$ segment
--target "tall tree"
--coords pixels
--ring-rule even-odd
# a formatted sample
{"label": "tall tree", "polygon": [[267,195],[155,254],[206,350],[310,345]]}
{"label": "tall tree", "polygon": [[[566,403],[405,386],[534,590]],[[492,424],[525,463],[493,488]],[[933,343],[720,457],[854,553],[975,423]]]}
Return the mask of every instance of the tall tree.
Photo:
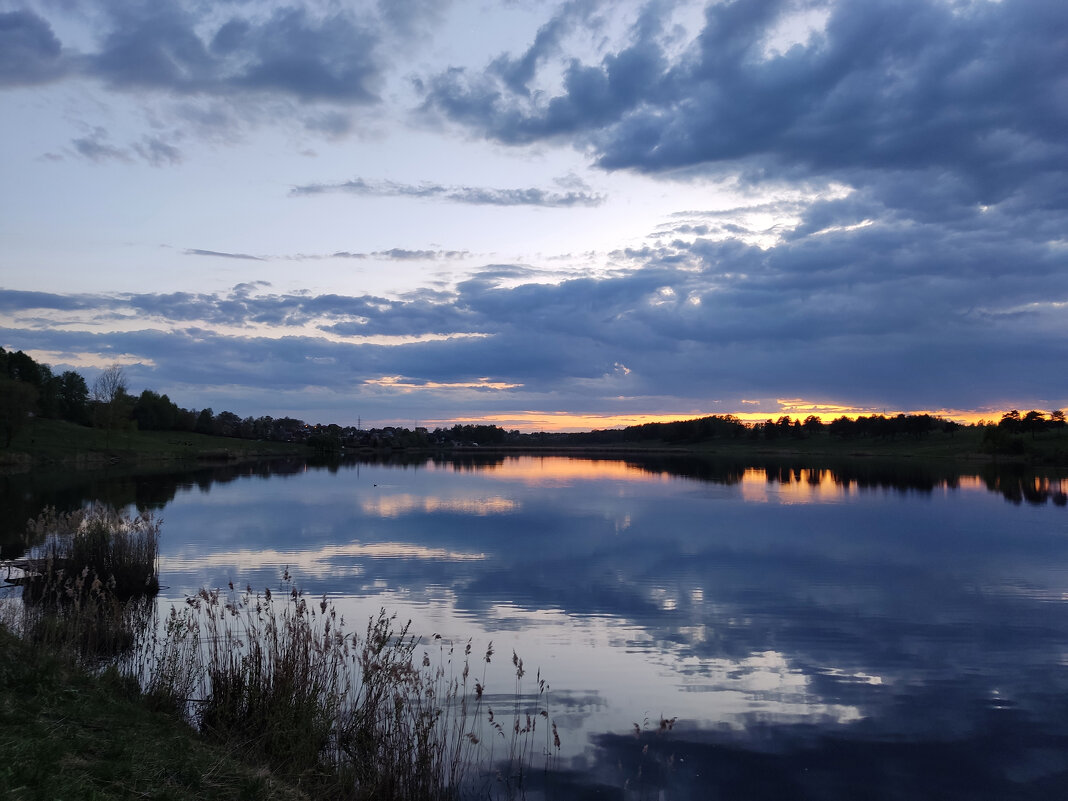
{"label": "tall tree", "polygon": [[62,419],[85,426],[89,421],[89,390],[84,378],[78,373],[74,371],[66,371],[59,376],[59,388],[58,392],[59,412]]}
{"label": "tall tree", "polygon": [[179,412],[178,408],[165,394],[161,395],[149,389],[145,389],[134,404],[131,414],[141,430],[170,430],[176,427]]}
{"label": "tall tree", "polygon": [[195,430],[197,433],[208,434],[213,434],[214,418],[213,410],[209,407],[200,411],[196,421]]}
{"label": "tall tree", "polygon": [[117,427],[123,422],[129,402],[125,373],[119,365],[111,365],[100,374],[93,384],[92,397],[95,404],[94,414],[97,425],[104,428],[106,432],[105,447],[110,449],[110,436],[112,429]]}
{"label": "tall tree", "polygon": [[1035,440],[1035,433],[1043,427],[1045,423],[1045,416],[1043,412],[1036,410],[1029,410],[1023,418],[1021,423],[1023,430],[1031,432],[1031,438]]}
{"label": "tall tree", "polygon": [[55,419],[60,417],[60,406],[59,402],[60,382],[59,377],[54,375],[49,365],[45,364],[38,364],[38,393],[37,411],[40,416],[49,419]]}
{"label": "tall tree", "polygon": [[1021,423],[1021,416],[1018,410],[1013,409],[1003,415],[998,424],[1001,428],[1014,433],[1018,431]]}

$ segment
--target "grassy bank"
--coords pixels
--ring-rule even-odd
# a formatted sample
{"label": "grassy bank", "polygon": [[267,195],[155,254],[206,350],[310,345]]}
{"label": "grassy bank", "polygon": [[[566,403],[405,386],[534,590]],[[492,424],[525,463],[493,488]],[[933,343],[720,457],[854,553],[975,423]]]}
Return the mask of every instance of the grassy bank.
{"label": "grassy bank", "polygon": [[111,669],[96,677],[65,660],[36,649],[0,628],[0,785],[11,801],[51,801],[55,799],[90,799],[94,801],[117,799],[181,799],[290,801],[308,796],[274,777],[268,769],[239,761],[224,748],[207,744],[189,726],[144,704],[134,684]]}
{"label": "grassy bank", "polygon": [[269,771],[236,759],[228,749],[208,745],[181,720],[151,704],[131,671],[118,668],[151,622],[156,588],[159,525],[147,517],[132,518],[101,508],[60,515],[48,510],[31,524],[45,539],[28,560],[18,562],[19,587],[7,587],[0,605],[0,781],[4,799],[189,799],[304,798],[296,789],[274,778]]}
{"label": "grassy bank", "polygon": [[250,440],[171,431],[107,430],[82,426],[62,421],[35,418],[19,430],[10,447],[0,451],[0,467],[11,469],[37,469],[51,467],[84,468],[90,469],[113,464],[144,464],[174,462],[195,462],[213,460],[239,460],[278,456],[308,455],[312,452],[302,444]]}
{"label": "grassy bank", "polygon": [[529,694],[519,685],[525,670],[516,656],[516,692],[489,696],[467,670],[469,651],[458,653],[463,674],[452,675],[450,651],[444,664],[431,668],[416,640],[393,628],[393,619],[384,615],[369,624],[366,638],[331,635],[329,625],[316,625],[301,597],[293,596],[272,612],[269,596],[250,596],[255,607],[239,606],[236,615],[225,595],[205,591],[199,596],[209,612],[202,661],[196,661],[187,626],[194,614],[177,618],[185,634],[156,641],[157,660],[136,656],[140,682],[130,672],[129,663],[71,658],[74,651],[25,632],[17,638],[0,623],[0,786],[13,801],[44,799],[334,799],[338,801],[427,801],[465,797],[523,799],[526,777],[539,775],[557,731],[548,718],[545,682],[540,680]]}

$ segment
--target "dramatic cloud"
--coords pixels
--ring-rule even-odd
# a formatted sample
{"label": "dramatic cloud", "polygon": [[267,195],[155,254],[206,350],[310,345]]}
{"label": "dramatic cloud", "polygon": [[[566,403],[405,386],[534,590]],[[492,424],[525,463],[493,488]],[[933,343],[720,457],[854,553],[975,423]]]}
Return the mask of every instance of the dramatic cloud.
{"label": "dramatic cloud", "polygon": [[397,197],[439,199],[463,204],[505,206],[535,206],[556,207],[597,206],[604,202],[604,196],[591,192],[588,188],[559,192],[535,188],[504,189],[463,186],[447,186],[429,183],[414,185],[388,181],[374,181],[357,178],[343,183],[331,184],[313,184],[294,187],[291,194],[301,196],[338,192],[366,196]]}
{"label": "dramatic cloud", "polygon": [[[1065,325],[1065,303],[1048,299],[1068,297],[1062,250],[1006,234],[1000,215],[939,227],[892,221],[827,230],[820,227],[823,209],[817,205],[802,221],[798,230],[818,229],[765,249],[733,239],[678,241],[634,255],[641,267],[611,276],[574,279],[552,284],[530,283],[529,269],[490,265],[457,284],[452,292],[396,297],[264,293],[267,287],[240,288],[226,295],[181,293],[70,298],[36,293],[3,293],[0,308],[8,310],[92,311],[85,333],[65,332],[48,349],[78,350],[114,317],[143,319],[145,332],[108,335],[123,352],[146,354],[164,374],[168,368],[209,384],[223,380],[205,351],[184,367],[165,352],[184,339],[188,348],[223,348],[244,364],[231,379],[266,389],[284,371],[285,381],[362,392],[361,382],[375,382],[375,393],[487,380],[511,385],[512,405],[557,403],[636,410],[654,404],[698,404],[709,397],[801,397],[900,407],[965,408],[983,405],[1011,390],[1032,399],[1062,398],[1063,384],[1055,365],[1068,358],[1068,346],[1057,334]],[[148,330],[157,327],[179,334],[158,338]],[[872,213],[876,209],[861,198],[852,201]],[[259,373],[248,365],[275,365]],[[381,376],[402,378],[382,385]],[[210,334],[211,326],[233,332]]]}
{"label": "dramatic cloud", "polygon": [[997,204],[1027,186],[1036,203],[1064,203],[1067,109],[1062,100],[1068,69],[1063,50],[1068,24],[1068,5],[1035,0],[947,3],[918,0],[826,3],[826,28],[783,52],[766,52],[766,39],[800,4],[776,0],[709,4],[703,29],[684,52],[672,58],[657,25],[637,24],[630,45],[591,64],[568,60],[559,94],[531,99],[526,88],[538,60],[500,58],[481,73],[450,69],[429,81],[426,105],[484,135],[512,145],[562,137],[591,149],[600,167],[656,173],[694,167],[740,170],[753,179],[837,175],[856,183],[900,180],[901,173],[911,173],[910,189],[921,191],[933,181],[954,204]]}
{"label": "dramatic cloud", "polygon": [[0,344],[101,365],[120,355],[145,385],[267,414],[279,403],[300,416],[349,422],[356,401],[367,415],[437,417],[515,412],[684,413],[759,410],[781,398],[797,406],[917,409],[1068,406],[1061,366],[1068,358],[1068,91],[1068,5],[1040,0],[728,0],[708,3],[577,0],[550,4],[378,3],[342,10],[331,4],[245,2],[214,5],[170,0],[149,4],[78,3],[63,20],[50,2],[0,14],[0,101],[15,124],[6,130],[12,170],[0,306]]}

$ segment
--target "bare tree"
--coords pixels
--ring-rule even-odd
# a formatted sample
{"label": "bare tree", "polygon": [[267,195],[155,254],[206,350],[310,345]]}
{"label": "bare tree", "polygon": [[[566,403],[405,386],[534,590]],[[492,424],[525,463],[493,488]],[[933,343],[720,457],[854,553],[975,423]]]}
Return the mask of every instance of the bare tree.
{"label": "bare tree", "polygon": [[104,370],[93,383],[92,392],[92,398],[95,402],[95,416],[97,425],[104,428],[106,432],[105,447],[110,448],[110,431],[117,426],[121,419],[127,397],[127,383],[125,373],[119,365],[113,364]]}
{"label": "bare tree", "polygon": [[125,374],[122,368],[118,364],[113,364],[104,370],[93,383],[92,398],[99,403],[111,403],[122,394],[126,393],[127,385]]}

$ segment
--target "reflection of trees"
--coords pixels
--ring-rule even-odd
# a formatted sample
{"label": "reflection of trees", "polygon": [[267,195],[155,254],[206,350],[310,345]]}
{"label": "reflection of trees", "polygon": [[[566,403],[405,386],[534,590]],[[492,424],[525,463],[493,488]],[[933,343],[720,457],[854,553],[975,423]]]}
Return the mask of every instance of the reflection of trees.
{"label": "reflection of trees", "polygon": [[[22,537],[27,519],[35,517],[46,504],[67,512],[92,502],[103,502],[115,508],[135,507],[138,511],[160,510],[172,501],[179,490],[195,488],[208,493],[213,484],[231,482],[240,478],[291,475],[310,469],[326,469],[332,472],[367,465],[418,469],[430,464],[440,467],[449,466],[460,472],[473,472],[502,465],[510,455],[469,452],[447,454],[372,453],[355,456],[308,459],[274,459],[180,470],[127,468],[118,470],[0,475],[0,507],[6,512],[0,519],[0,558],[12,558],[23,552]],[[941,466],[898,461],[859,460],[817,463],[771,457],[746,459],[659,454],[622,457],[625,462],[650,474],[676,476],[727,486],[739,484],[750,470],[763,471],[769,484],[821,484],[828,480],[843,488],[887,489],[928,493],[936,489],[958,487],[963,476],[978,474],[987,488],[1014,503],[1068,505],[1068,500],[1058,479],[1021,465],[985,465],[969,475],[951,465]],[[602,455],[595,457],[573,456],[592,461],[606,458]]]}
{"label": "reflection of trees", "polygon": [[627,463],[649,473],[679,476],[724,485],[738,485],[751,470],[763,471],[769,484],[803,484],[818,485],[829,479],[837,486],[848,489],[882,489],[928,493],[940,488],[957,488],[965,476],[979,476],[990,491],[999,493],[1013,503],[1027,502],[1035,504],[1054,503],[1062,507],[1068,502],[1058,476],[1040,473],[1023,465],[985,465],[974,472],[964,472],[954,465],[914,464],[910,462],[869,460],[838,461],[830,464],[783,460],[776,458],[727,459],[672,455],[626,456]]}
{"label": "reflection of trees", "polygon": [[1015,504],[1027,503],[1035,505],[1041,505],[1051,501],[1058,506],[1068,506],[1068,497],[1062,489],[1059,481],[1048,476],[1037,474],[1019,465],[1010,465],[1001,469],[985,468],[980,475],[989,491],[1000,493],[1007,500]]}
{"label": "reflection of trees", "polygon": [[143,470],[67,471],[51,473],[34,472],[12,475],[0,475],[0,508],[5,512],[0,518],[0,559],[18,558],[32,543],[24,541],[27,521],[37,516],[45,506],[54,506],[60,511],[71,511],[92,503],[103,504],[118,509],[132,507],[141,512],[162,510],[182,490],[197,488],[202,492],[209,492],[213,484],[230,482],[242,477],[296,474],[310,464],[302,459],[274,460],[260,462],[207,466],[192,470]]}

